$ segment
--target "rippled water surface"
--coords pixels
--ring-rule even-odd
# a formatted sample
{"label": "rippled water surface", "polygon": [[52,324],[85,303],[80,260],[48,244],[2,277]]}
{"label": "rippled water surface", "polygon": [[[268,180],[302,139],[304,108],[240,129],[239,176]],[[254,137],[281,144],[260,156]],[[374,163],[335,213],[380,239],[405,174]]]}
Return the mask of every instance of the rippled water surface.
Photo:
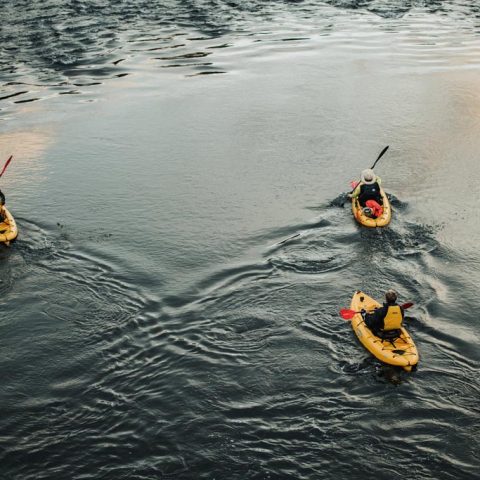
{"label": "rippled water surface", "polygon": [[[371,479],[473,479],[479,477],[480,359],[478,351],[477,286],[480,281],[478,171],[480,113],[480,10],[473,2],[447,1],[178,1],[3,1],[0,6],[0,161],[15,155],[0,184],[21,232],[15,244],[0,249],[0,291],[2,295],[0,419],[0,478],[11,479]],[[413,301],[406,324],[421,354],[418,370],[410,375],[381,365],[365,351],[338,312],[359,288],[379,299],[390,286],[398,290],[401,302]],[[391,147],[375,168],[391,198],[395,216],[387,229],[366,230],[355,224],[344,195],[363,168],[370,167],[385,144]]]}

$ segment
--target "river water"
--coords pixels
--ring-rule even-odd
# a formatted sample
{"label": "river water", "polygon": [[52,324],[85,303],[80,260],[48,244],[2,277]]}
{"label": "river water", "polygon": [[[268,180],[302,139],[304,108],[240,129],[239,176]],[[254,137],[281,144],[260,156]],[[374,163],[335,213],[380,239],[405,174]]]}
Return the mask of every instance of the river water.
{"label": "river water", "polygon": [[[18,241],[0,249],[1,295],[0,479],[230,479],[480,479],[479,326],[475,311],[480,274],[478,197],[480,136],[480,8],[468,1],[203,1],[5,1],[0,4],[0,161],[15,155],[0,184],[20,228]],[[407,375],[382,366],[365,351],[337,311],[348,306],[354,290],[362,289],[379,300],[387,288],[397,288],[401,302],[413,301],[407,326],[422,356],[417,371]],[[371,165],[384,146],[391,146],[375,168],[392,200],[395,215],[388,229],[360,229],[343,203],[350,182]]]}

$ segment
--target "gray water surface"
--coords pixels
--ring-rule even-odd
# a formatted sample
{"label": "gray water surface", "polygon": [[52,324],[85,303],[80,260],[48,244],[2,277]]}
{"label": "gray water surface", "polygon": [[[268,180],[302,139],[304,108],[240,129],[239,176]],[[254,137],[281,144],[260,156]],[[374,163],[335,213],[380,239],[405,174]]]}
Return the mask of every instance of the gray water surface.
{"label": "gray water surface", "polygon": [[[51,2],[4,2],[0,8],[4,21],[0,35],[0,160],[15,155],[0,184],[21,231],[17,242],[0,250],[2,306],[0,367],[4,375],[0,392],[0,478],[10,479],[388,479],[474,479],[479,475],[479,330],[475,309],[480,277],[478,191],[480,37],[478,11],[470,2],[258,2]],[[382,366],[365,351],[338,312],[359,288],[379,299],[390,286],[398,290],[401,302],[414,301],[407,326],[422,356],[417,372],[408,375]],[[388,229],[365,230],[356,225],[343,195],[386,144],[391,147],[375,168],[392,200],[395,215]]]}

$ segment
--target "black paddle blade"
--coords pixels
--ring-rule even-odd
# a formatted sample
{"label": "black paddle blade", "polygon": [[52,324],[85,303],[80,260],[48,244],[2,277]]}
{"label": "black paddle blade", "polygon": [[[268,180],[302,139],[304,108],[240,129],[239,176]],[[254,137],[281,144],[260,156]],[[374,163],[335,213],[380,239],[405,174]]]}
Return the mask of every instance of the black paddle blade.
{"label": "black paddle blade", "polygon": [[385,153],[388,150],[389,146],[388,144],[381,152],[379,155],[371,168],[373,170],[375,166],[380,159]]}

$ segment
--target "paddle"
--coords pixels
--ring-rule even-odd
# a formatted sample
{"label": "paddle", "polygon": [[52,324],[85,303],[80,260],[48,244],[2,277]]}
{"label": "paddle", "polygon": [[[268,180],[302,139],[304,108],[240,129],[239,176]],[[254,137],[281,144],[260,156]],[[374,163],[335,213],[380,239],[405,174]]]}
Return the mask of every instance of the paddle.
{"label": "paddle", "polygon": [[374,163],[371,168],[373,170],[377,163],[387,150],[388,150],[389,146],[387,145],[381,152]]}
{"label": "paddle", "polygon": [[[372,171],[380,159],[385,153],[389,147],[388,144],[380,153],[376,160],[375,161],[371,168]],[[355,186],[351,192],[348,193],[352,194],[359,182]]]}
{"label": "paddle", "polygon": [[[353,310],[349,309],[341,309],[340,311],[340,315],[343,319],[348,320],[352,319],[354,315],[355,315],[362,312],[357,312]],[[400,306],[404,309],[407,309],[414,305],[411,301]]]}
{"label": "paddle", "polygon": [[0,174],[0,178],[2,176],[9,164],[13,158],[13,155],[11,155],[7,160]]}
{"label": "paddle", "polygon": [[[0,174],[0,178],[2,176],[12,159],[13,157],[13,155],[11,155],[7,160]],[[0,207],[4,205],[5,205],[5,197],[3,193],[3,192],[0,191]]]}

